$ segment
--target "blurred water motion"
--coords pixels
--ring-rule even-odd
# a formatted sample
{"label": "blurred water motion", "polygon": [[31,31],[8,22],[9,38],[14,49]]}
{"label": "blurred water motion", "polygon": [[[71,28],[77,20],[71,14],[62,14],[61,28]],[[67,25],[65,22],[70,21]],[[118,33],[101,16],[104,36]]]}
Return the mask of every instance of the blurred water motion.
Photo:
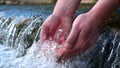
{"label": "blurred water motion", "polygon": [[[60,45],[51,40],[47,40],[43,43],[42,44],[39,40],[39,37],[40,27],[46,17],[51,13],[52,9],[49,9],[54,5],[48,6],[50,5],[36,6],[17,6],[19,5],[14,6],[2,5],[1,4],[2,8],[0,8],[0,45],[0,68],[120,68],[120,33],[119,29],[113,28],[112,27],[106,28],[106,27],[99,32],[99,37],[94,47],[93,47],[89,50],[81,55],[76,56],[64,61],[61,63],[56,63],[56,56],[55,58],[56,51],[55,51],[58,45]],[[112,20],[108,20],[108,22],[110,21]],[[83,13],[82,10],[81,13]],[[48,45],[52,44],[51,45],[51,46]]]}
{"label": "blurred water motion", "polygon": [[48,15],[52,13],[52,11],[54,4],[50,4],[52,5],[0,5],[1,9],[0,7],[0,17],[8,18],[16,16],[17,16],[21,17],[20,16],[24,17],[28,17],[26,18],[36,16],[41,16],[45,19]]}

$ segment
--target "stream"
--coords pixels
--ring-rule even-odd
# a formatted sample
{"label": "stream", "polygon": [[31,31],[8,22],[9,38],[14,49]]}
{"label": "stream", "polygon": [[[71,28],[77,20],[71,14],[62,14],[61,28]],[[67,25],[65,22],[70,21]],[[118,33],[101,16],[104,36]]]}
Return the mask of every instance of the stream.
{"label": "stream", "polygon": [[[100,30],[102,31],[99,32],[99,36],[95,44],[91,49],[80,55],[78,55],[67,60],[62,61],[62,63],[57,63],[57,58],[55,57],[56,51],[54,51],[58,48],[59,44],[54,41],[50,40],[47,40],[43,43],[41,43],[39,39],[40,27],[45,19],[51,14],[53,9],[54,5],[0,5],[1,9],[0,7],[0,68],[120,68],[120,33],[119,28],[111,27],[111,23],[110,26],[106,26]],[[76,12],[77,15],[85,12],[80,10]],[[117,22],[115,17],[115,21],[110,19],[106,22],[112,22],[110,21]]]}

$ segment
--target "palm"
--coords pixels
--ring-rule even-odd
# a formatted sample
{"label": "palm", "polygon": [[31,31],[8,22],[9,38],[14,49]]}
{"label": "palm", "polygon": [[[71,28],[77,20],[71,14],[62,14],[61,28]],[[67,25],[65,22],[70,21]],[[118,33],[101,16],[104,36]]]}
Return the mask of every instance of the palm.
{"label": "palm", "polygon": [[48,39],[52,38],[52,40],[57,41],[59,43],[63,43],[63,41],[65,41],[66,36],[71,26],[70,22],[71,24],[71,20],[70,19],[66,20],[62,19],[61,18],[56,16],[50,15],[44,23],[43,23],[40,35],[40,38],[43,42],[45,40],[44,36],[45,36],[47,40]]}

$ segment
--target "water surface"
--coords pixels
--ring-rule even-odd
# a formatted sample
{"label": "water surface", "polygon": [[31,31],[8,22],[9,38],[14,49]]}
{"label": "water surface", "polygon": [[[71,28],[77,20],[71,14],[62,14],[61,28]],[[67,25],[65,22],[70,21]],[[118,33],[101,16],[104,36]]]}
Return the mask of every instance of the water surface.
{"label": "water surface", "polygon": [[[55,42],[51,40],[48,40],[42,44],[39,40],[39,36],[40,28],[39,28],[43,22],[52,12],[54,5],[0,5],[0,45],[0,68],[119,68],[120,66],[120,52],[119,54],[120,48],[120,32],[118,29],[111,27],[108,28],[104,27],[99,33],[99,37],[96,42],[94,47],[93,47],[89,50],[81,55],[76,56],[71,58],[68,60],[64,61],[60,64],[56,63],[56,57],[53,55],[56,54],[55,48],[56,49],[58,44]],[[113,25],[112,23],[117,21],[118,17],[114,17],[108,20],[108,22],[112,22],[110,23],[111,25],[109,26],[114,26]],[[83,8],[83,9],[76,12],[76,15],[83,13],[88,10],[90,9],[88,8]],[[108,25],[105,24],[105,26],[108,26]]]}

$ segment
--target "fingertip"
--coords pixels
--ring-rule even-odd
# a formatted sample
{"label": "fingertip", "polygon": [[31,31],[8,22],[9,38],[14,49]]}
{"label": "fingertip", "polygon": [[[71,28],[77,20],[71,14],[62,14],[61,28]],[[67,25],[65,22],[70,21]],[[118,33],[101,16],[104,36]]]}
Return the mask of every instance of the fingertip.
{"label": "fingertip", "polygon": [[43,43],[47,38],[48,29],[43,27],[42,26],[40,33],[40,39]]}
{"label": "fingertip", "polygon": [[66,49],[72,49],[73,46],[68,43],[65,43],[64,46]]}
{"label": "fingertip", "polygon": [[65,42],[65,44],[64,44],[66,48],[71,48],[69,49],[73,48],[78,38],[78,36],[80,32],[77,30],[74,29],[76,28],[73,28],[70,33],[68,37]]}
{"label": "fingertip", "polygon": [[46,39],[47,35],[46,37],[46,34],[43,34],[43,36],[40,36],[40,40],[42,44]]}

